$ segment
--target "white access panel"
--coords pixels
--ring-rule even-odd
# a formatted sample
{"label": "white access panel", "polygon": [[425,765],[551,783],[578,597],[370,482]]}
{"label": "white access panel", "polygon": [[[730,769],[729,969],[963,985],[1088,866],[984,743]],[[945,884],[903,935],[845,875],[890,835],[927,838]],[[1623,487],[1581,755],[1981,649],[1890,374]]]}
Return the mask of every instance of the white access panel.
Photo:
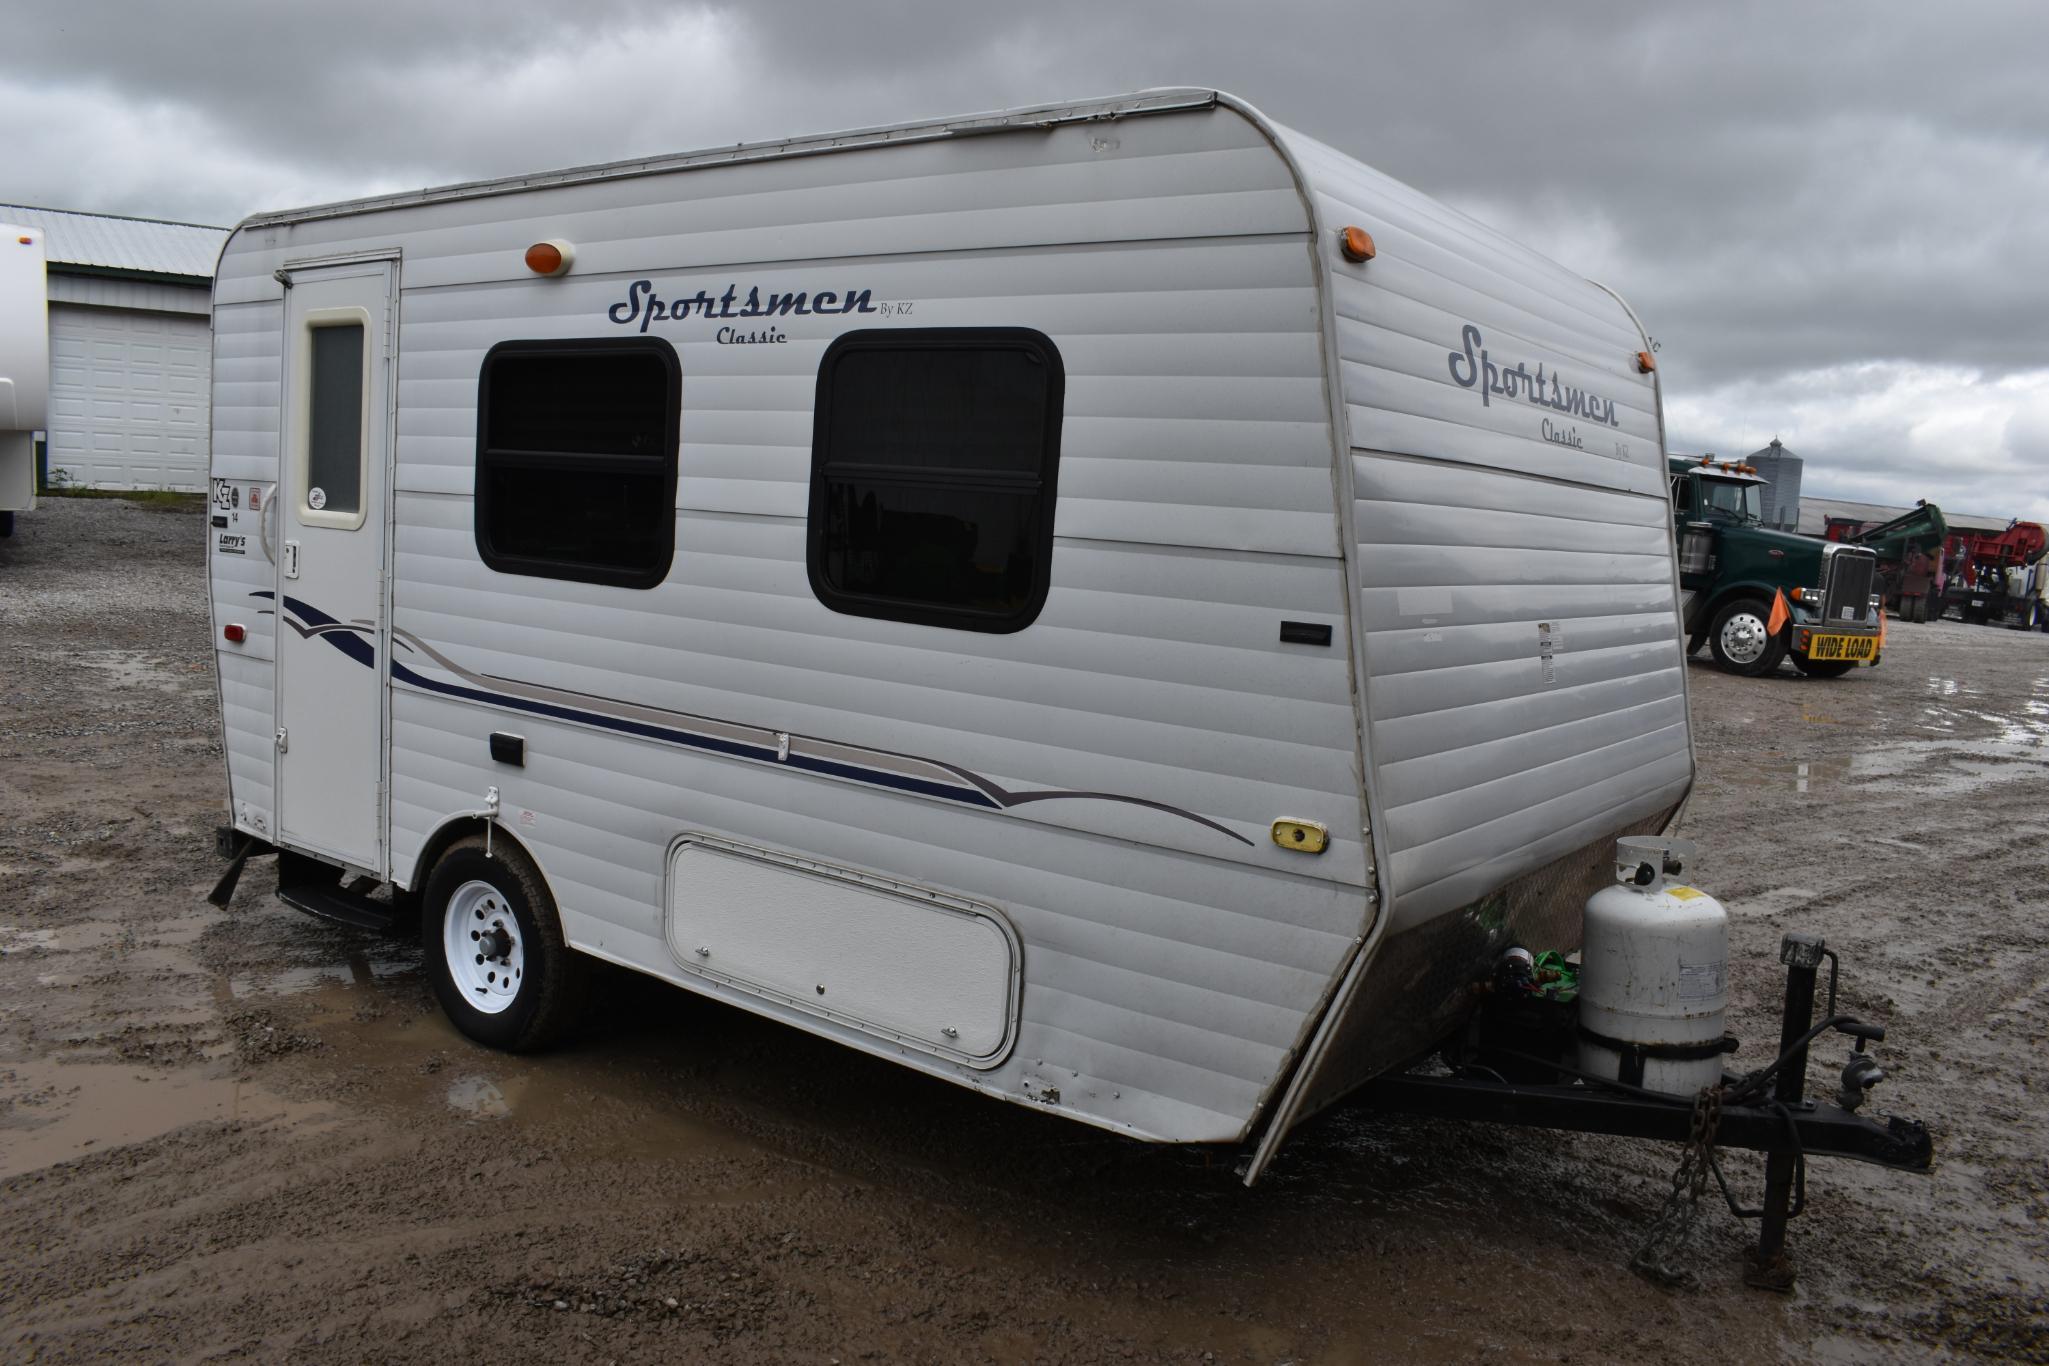
{"label": "white access panel", "polygon": [[997,1061],[1011,1038],[1018,964],[1011,932],[991,908],[880,879],[700,837],[679,842],[670,858],[668,938],[678,960],[692,971],[903,1042],[985,1066]]}
{"label": "white access panel", "polygon": [[209,414],[210,330],[206,316],[93,308],[54,303],[49,306],[51,380],[48,458],[51,482],[92,488],[206,491]]}

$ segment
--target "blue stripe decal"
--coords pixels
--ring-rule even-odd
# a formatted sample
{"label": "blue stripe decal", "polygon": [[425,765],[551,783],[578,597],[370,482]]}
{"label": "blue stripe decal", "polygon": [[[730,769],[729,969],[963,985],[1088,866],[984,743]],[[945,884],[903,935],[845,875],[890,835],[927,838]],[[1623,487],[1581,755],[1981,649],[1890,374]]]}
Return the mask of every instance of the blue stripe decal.
{"label": "blue stripe decal", "polygon": [[286,624],[292,626],[301,636],[309,638],[317,635],[349,657],[364,665],[374,667],[375,662],[374,645],[359,633],[371,629],[340,622],[298,599],[287,596],[282,599],[283,605],[306,623],[305,628],[287,619]]}
{"label": "blue stripe decal", "polygon": [[[959,766],[934,760],[870,750],[880,757],[897,758],[960,775],[967,785],[957,785],[805,754],[781,752],[775,747],[718,738],[688,730],[430,678],[393,658],[390,678],[419,690],[745,760],[842,779],[984,809],[1003,810],[1033,802],[1051,800],[1097,800],[1153,810],[1191,821],[1251,848],[1252,840],[1203,815],[1149,799],[1104,792],[1048,790],[1013,792]],[[297,598],[281,597],[281,605],[306,623],[280,618],[305,639],[321,636],[351,659],[375,670],[374,627],[340,622]],[[435,653],[432,647],[399,631],[396,643],[408,650],[421,650],[459,678],[477,678]],[[277,598],[271,591],[252,591],[251,598]]]}
{"label": "blue stripe decal", "polygon": [[428,691],[726,755],[863,782],[990,809],[1002,809],[1001,804],[979,791],[798,755],[780,761],[772,748],[748,745],[684,731],[430,679],[393,660],[393,679]]}

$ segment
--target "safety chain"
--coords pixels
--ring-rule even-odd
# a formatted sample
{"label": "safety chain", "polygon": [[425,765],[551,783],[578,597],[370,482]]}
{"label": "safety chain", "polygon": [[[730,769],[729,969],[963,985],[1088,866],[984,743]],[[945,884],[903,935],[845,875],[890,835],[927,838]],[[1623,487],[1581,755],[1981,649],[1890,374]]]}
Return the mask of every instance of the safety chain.
{"label": "safety chain", "polygon": [[1698,1285],[1698,1278],[1678,1262],[1691,1241],[1699,1218],[1699,1205],[1711,1173],[1715,1141],[1721,1115],[1723,1088],[1719,1084],[1702,1088],[1693,1109],[1688,1141],[1671,1179],[1671,1188],[1644,1241],[1631,1257],[1629,1266],[1662,1286],[1689,1288]]}

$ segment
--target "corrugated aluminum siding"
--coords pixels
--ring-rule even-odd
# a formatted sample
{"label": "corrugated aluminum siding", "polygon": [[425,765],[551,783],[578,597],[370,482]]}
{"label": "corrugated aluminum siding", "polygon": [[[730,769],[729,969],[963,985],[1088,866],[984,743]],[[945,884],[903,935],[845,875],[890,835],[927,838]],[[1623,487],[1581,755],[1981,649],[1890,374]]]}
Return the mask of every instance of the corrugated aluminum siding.
{"label": "corrugated aluminum siding", "polygon": [[[1364,630],[1362,695],[1393,904],[1392,933],[1430,920],[1678,802],[1692,775],[1656,388],[1633,362],[1644,341],[1626,311],[1607,292],[1460,214],[1302,135],[1282,134],[1308,182],[1325,239],[1354,223],[1373,234],[1379,254],[1363,266],[1344,262],[1327,243],[1339,369],[1349,431],[1357,584]],[[1495,360],[1615,400],[1614,426],[1459,384],[1469,324]],[[1544,439],[1544,422],[1580,437],[1583,448]]]}
{"label": "corrugated aluminum siding", "polygon": [[51,303],[75,304],[90,307],[205,316],[211,312],[210,288],[207,282],[199,281],[186,285],[105,276],[54,274],[47,277],[48,298]]}
{"label": "corrugated aluminum siding", "polygon": [[[223,714],[223,737],[236,822],[267,836],[275,831],[274,667],[277,621],[268,604],[250,595],[276,588],[276,569],[267,536],[242,556],[209,553],[209,580]],[[219,309],[213,319],[211,443],[212,477],[276,485],[281,424],[283,302],[263,301]],[[244,645],[233,650],[220,647],[222,627],[231,622],[243,624],[248,634]],[[275,513],[265,513],[268,526],[275,530]]]}
{"label": "corrugated aluminum siding", "polygon": [[[664,851],[680,832],[704,829],[986,898],[1007,910],[1025,943],[1019,1043],[1002,1068],[960,1079],[1133,1131],[1185,1140],[1241,1136],[1362,931],[1369,899],[1320,315],[1302,199],[1281,157],[1237,114],[1219,110],[613,180],[245,230],[222,263],[222,317],[276,305],[271,271],[295,259],[401,246],[395,623],[478,672],[942,760],[1016,787],[1097,790],[1168,802],[1229,826],[1248,842],[1154,811],[1102,802],[1046,801],[996,814],[521,717],[529,761],[516,773],[488,763],[484,739],[505,714],[401,687],[393,699],[393,873],[405,880],[428,833],[495,784],[560,900],[572,940],[597,952],[681,979],[660,932]],[[878,317],[780,319],[788,344],[722,347],[709,319],[654,326],[677,344],[685,376],[676,560],[667,582],[647,593],[489,572],[477,561],[471,513],[478,366],[489,345],[510,338],[620,334],[605,313],[641,277],[670,297],[742,286],[872,291],[873,299],[914,302],[908,326],[1006,325],[1039,328],[1061,349],[1067,380],[1052,590],[1036,624],[1005,637],[833,615],[810,594],[802,550],[816,365],[832,335]],[[1334,847],[1314,861],[1276,849],[1266,828],[1279,815],[1326,822]],[[576,242],[575,272],[540,282],[518,266],[525,244],[551,236]],[[1280,645],[1281,618],[1332,622],[1336,649]],[[229,429],[261,424],[223,399],[221,459],[244,458]],[[222,372],[259,405],[254,366]],[[895,1051],[828,1024],[854,1045]]]}
{"label": "corrugated aluminum siding", "polygon": [[229,229],[161,220],[142,219],[22,206],[0,205],[0,219],[41,230],[46,237],[46,258],[52,268],[71,265],[190,277],[200,284],[211,276],[229,234]]}

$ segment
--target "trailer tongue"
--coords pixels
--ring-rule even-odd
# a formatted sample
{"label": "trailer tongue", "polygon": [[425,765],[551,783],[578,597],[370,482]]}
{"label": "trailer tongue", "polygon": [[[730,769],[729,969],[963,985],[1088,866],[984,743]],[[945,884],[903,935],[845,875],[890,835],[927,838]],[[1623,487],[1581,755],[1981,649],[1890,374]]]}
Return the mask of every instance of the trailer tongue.
{"label": "trailer tongue", "polygon": [[[1779,955],[1788,972],[1776,1056],[1764,1066],[1701,1086],[1690,1094],[1662,1088],[1695,1059],[1737,1051],[1737,1040],[1660,1042],[1678,1018],[1719,1021],[1722,962],[1688,963],[1686,953],[1700,951],[1703,893],[1666,883],[1692,846],[1681,839],[1624,839],[1618,849],[1619,886],[1599,892],[1594,901],[1635,892],[1642,903],[1616,977],[1636,992],[1639,1021],[1665,1020],[1630,1032],[1651,1037],[1619,1040],[1590,1028],[1589,1015],[1607,1026],[1615,1011],[1588,1007],[1589,984],[1600,969],[1600,920],[1591,904],[1585,970],[1575,983],[1572,965],[1533,972],[1527,951],[1511,949],[1494,981],[1484,985],[1467,1035],[1444,1054],[1450,1072],[1385,1074],[1355,1094],[1354,1104],[1406,1113],[1669,1141],[1686,1145],[1668,1195],[1631,1264],[1660,1282],[1683,1283],[1693,1278],[1676,1260],[1711,1177],[1732,1214],[1762,1223],[1745,1279],[1762,1288],[1790,1290],[1795,1269],[1786,1245],[1787,1224],[1806,1210],[1806,1168],[1809,1157],[1839,1157],[1921,1174],[1932,1169],[1932,1141],[1923,1122],[1887,1115],[1877,1120],[1858,1113],[1885,1071],[1866,1046],[1885,1040],[1885,1028],[1837,1011],[1838,956],[1817,936],[1787,932]],[[1854,1041],[1832,1097],[1814,1100],[1806,1092],[1812,1046],[1831,1031]],[[1768,1155],[1763,1196],[1755,1207],[1741,1203],[1716,1156],[1718,1148],[1743,1148]],[[1819,972],[1826,961],[1828,977],[1823,1018],[1813,1019]],[[1672,921],[1663,952],[1658,921]],[[1690,1009],[1709,997],[1712,1010]]]}

